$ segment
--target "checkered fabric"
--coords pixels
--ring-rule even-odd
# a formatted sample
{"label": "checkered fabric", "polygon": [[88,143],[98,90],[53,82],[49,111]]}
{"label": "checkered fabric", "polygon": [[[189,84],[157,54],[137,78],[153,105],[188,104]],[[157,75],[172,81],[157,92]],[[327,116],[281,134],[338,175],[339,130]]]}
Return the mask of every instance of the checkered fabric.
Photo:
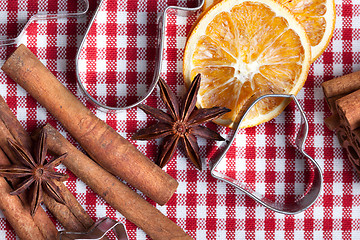
{"label": "checkered fabric", "polygon": [[[207,160],[211,157],[221,143],[198,139],[204,170],[198,171],[186,158],[181,150],[176,152],[173,158],[164,169],[180,183],[175,194],[165,206],[154,205],[195,239],[360,239],[360,177],[355,174],[334,134],[325,127],[324,118],[330,116],[320,84],[334,77],[360,70],[360,0],[336,0],[337,21],[333,39],[324,54],[312,65],[308,79],[298,96],[309,122],[309,134],[305,149],[322,167],[324,179],[324,188],[321,196],[314,206],[302,213],[292,216],[286,216],[267,209],[233,187],[211,177]],[[123,106],[132,104],[145,94],[152,80],[154,70],[157,41],[157,18],[166,6],[173,5],[189,7],[198,5],[196,1],[173,0],[163,1],[148,0],[132,1],[105,0],[95,21],[90,30],[79,59],[80,78],[91,95],[99,101],[110,106]],[[300,118],[298,110],[291,104],[286,111],[274,120],[253,128],[241,130],[227,156],[226,161],[217,170],[237,179],[273,201],[288,202],[296,200],[307,190],[313,172],[304,162],[302,156],[292,146]],[[91,17],[100,1],[90,0],[90,12],[85,17],[36,21],[29,25],[20,40],[53,72],[58,79],[101,119],[105,121],[125,138],[130,139],[136,131],[157,122],[136,107],[113,114],[98,111],[82,96],[76,84],[75,59],[77,51]],[[0,38],[17,36],[28,19],[36,13],[71,13],[83,11],[84,1],[52,0],[10,0],[0,2]],[[162,75],[180,100],[186,92],[182,76],[182,56],[187,34],[196,18],[169,16],[167,23]],[[52,116],[20,87],[0,71],[0,92],[23,126],[30,132],[48,121],[78,147],[79,146]],[[128,221],[64,167],[60,165],[57,170],[69,174],[66,185],[94,220],[107,216],[125,223],[130,239],[149,239],[143,231]],[[156,157],[161,141],[131,141],[153,161]],[[15,233],[4,217],[0,213],[0,239],[15,239]],[[165,110],[157,88],[144,103]],[[15,50],[14,46],[0,47],[0,65]],[[229,130],[212,124],[206,126],[217,130],[225,136]],[[58,229],[62,229],[61,225],[53,219]]]}

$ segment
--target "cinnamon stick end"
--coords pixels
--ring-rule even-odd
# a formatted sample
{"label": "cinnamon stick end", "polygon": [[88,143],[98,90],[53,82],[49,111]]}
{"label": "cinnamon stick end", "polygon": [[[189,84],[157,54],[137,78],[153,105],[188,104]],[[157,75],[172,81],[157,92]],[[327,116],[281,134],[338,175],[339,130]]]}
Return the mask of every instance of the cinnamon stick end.
{"label": "cinnamon stick end", "polygon": [[328,128],[329,130],[334,131],[340,126],[340,119],[338,114],[334,114],[324,120],[325,124]]}
{"label": "cinnamon stick end", "polygon": [[344,146],[344,142],[348,140],[347,137],[345,130],[341,127],[337,129],[336,134],[338,138],[339,142],[342,147]]}
{"label": "cinnamon stick end", "polygon": [[10,55],[1,68],[5,73],[7,73],[9,69],[13,62],[20,62],[21,59],[18,57],[17,56],[23,55],[24,52],[30,51],[24,44],[20,44],[11,55]]}
{"label": "cinnamon stick end", "polygon": [[329,98],[329,94],[327,86],[329,83],[329,81],[326,81],[321,84],[324,94],[327,99]]}

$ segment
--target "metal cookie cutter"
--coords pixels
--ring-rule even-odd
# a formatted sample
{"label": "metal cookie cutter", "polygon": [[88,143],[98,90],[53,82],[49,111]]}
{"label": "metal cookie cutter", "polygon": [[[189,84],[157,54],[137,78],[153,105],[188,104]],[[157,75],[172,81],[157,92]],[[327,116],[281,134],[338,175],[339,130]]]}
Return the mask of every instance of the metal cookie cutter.
{"label": "metal cookie cutter", "polygon": [[197,0],[198,6],[193,8],[189,8],[176,6],[168,6],[160,16],[157,21],[158,25],[157,49],[157,53],[155,59],[155,67],[153,79],[150,85],[147,90],[146,94],[140,98],[137,102],[130,105],[120,106],[114,107],[108,106],[99,102],[93,97],[89,93],[80,78],[79,61],[81,51],[85,43],[86,39],[91,27],[95,20],[103,4],[107,0],[102,0],[99,5],[91,21],[83,39],[77,53],[76,60],[76,69],[77,81],[82,93],[86,96],[89,101],[98,109],[104,112],[116,112],[134,107],[143,102],[146,98],[150,96],[154,89],[158,81],[162,67],[162,62],[165,37],[165,29],[168,15],[174,15],[184,17],[186,17],[194,14],[201,9],[204,3],[204,0]]}
{"label": "metal cookie cutter", "polygon": [[[107,112],[107,111],[116,112],[122,110],[131,108],[139,104],[149,97],[154,89],[158,81],[162,67],[162,62],[165,39],[165,29],[168,16],[173,15],[185,17],[192,15],[201,10],[205,0],[197,0],[197,6],[193,8],[189,8],[176,6],[168,6],[157,20],[158,25],[157,32],[158,30],[157,45],[157,53],[155,59],[155,67],[153,79],[144,96],[141,96],[140,100],[130,105],[126,106],[113,107],[102,104],[94,98],[87,92],[86,88],[81,80],[79,72],[79,59],[81,51],[85,43],[88,34],[103,4],[107,0],[101,0],[88,27],[78,50],[75,61],[76,61],[76,72],[78,85],[82,92],[92,104],[100,110]],[[18,44],[26,29],[33,21],[40,20],[46,20],[58,18],[74,17],[83,16],[88,12],[89,6],[88,0],[83,0],[85,8],[83,11],[75,13],[47,14],[37,14],[31,17],[23,28],[20,34],[16,38],[10,39],[0,39],[0,47],[8,45]]]}
{"label": "metal cookie cutter", "polygon": [[88,0],[83,0],[84,6],[84,10],[80,11],[81,12],[69,13],[49,14],[39,13],[32,16],[30,18],[26,23],[19,34],[16,38],[0,38],[0,47],[17,44],[19,43],[19,41],[25,33],[27,27],[33,22],[39,20],[46,20],[62,18],[75,17],[83,16],[84,15],[88,12],[89,8],[89,4]]}
{"label": "metal cookie cutter", "polygon": [[113,231],[118,240],[128,240],[128,238],[125,227],[122,223],[118,222],[107,217],[105,217],[100,219],[86,232],[73,232],[61,231],[59,234],[59,240],[88,240],[92,239],[93,240],[102,239],[108,232]]}
{"label": "metal cookie cutter", "polygon": [[[320,195],[323,183],[322,171],[318,163],[304,151],[304,146],[308,133],[308,122],[306,116],[297,99],[294,95],[280,94],[268,94],[259,97],[252,102],[249,103],[249,107],[240,113],[240,120],[235,129],[231,131],[227,137],[227,140],[223,143],[210,161],[211,174],[213,177],[226,182],[237,188],[249,196],[257,202],[274,211],[284,214],[296,214],[301,212],[312,206]],[[288,203],[277,202],[270,200],[250,187],[243,183],[216,170],[217,166],[221,165],[221,162],[226,160],[226,154],[233,143],[243,121],[254,105],[261,100],[265,98],[285,98],[292,99],[295,103],[301,115],[301,123],[295,140],[295,144],[297,148],[307,160],[313,168],[314,177],[312,182],[301,198],[296,201]]]}

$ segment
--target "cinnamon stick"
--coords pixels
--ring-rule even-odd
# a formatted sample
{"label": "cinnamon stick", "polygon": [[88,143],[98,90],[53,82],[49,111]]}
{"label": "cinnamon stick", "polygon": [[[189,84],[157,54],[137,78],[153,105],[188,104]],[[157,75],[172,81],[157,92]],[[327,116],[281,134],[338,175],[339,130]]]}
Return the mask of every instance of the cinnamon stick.
{"label": "cinnamon stick", "polygon": [[358,175],[359,177],[360,175],[360,166],[356,165],[351,157],[349,157],[350,162],[353,168],[356,172]]}
{"label": "cinnamon stick", "polygon": [[23,240],[32,240],[36,239],[40,240],[44,238],[42,234],[39,229],[35,223],[28,210],[24,208],[20,199],[16,196],[10,194],[13,190],[9,185],[4,178],[0,178],[0,209],[8,221],[15,231],[16,235]]}
{"label": "cinnamon stick", "polygon": [[360,127],[360,90],[358,90],[341,98],[337,100],[336,101],[336,105],[337,111],[341,119],[344,123],[346,127],[347,127],[351,130],[353,130],[359,127]]}
{"label": "cinnamon stick", "polygon": [[339,95],[345,95],[357,90],[360,89],[360,71],[342,76],[322,83],[323,90],[326,97],[329,98]]}
{"label": "cinnamon stick", "polygon": [[[352,144],[349,140],[345,140],[347,141],[344,141],[343,146],[345,148],[349,159],[355,169],[359,169],[360,165],[359,166],[360,161],[360,157],[359,156],[355,150],[353,145]],[[360,177],[360,174],[359,175]]]}
{"label": "cinnamon stick", "polygon": [[[358,155],[360,156],[360,128],[358,128],[356,129],[351,131],[348,129],[346,129],[346,131],[348,138],[357,154]],[[358,164],[359,166],[360,164],[360,160]]]}
{"label": "cinnamon stick", "polygon": [[347,134],[345,130],[342,126],[338,127],[336,130],[336,134],[338,139],[341,146],[343,147],[345,141],[349,141],[348,138]]}
{"label": "cinnamon stick", "polygon": [[358,128],[352,131],[349,131],[348,129],[349,137],[354,144],[354,146],[355,144],[357,148],[360,148],[360,128]]}
{"label": "cinnamon stick", "polygon": [[340,118],[339,118],[338,114],[332,114],[332,115],[324,120],[325,124],[328,128],[328,129],[332,131],[336,130],[339,126],[340,122]]}
{"label": "cinnamon stick", "polygon": [[49,210],[54,216],[62,225],[67,231],[84,232],[88,230],[94,223],[94,222],[90,217],[72,194],[66,187],[63,183],[59,182],[54,183],[59,187],[64,198],[66,202],[66,205],[59,203],[52,198],[45,194],[44,195],[44,202],[46,206]]}
{"label": "cinnamon stick", "polygon": [[357,135],[360,134],[360,129],[357,128],[360,126],[360,109],[358,108],[360,105],[358,102],[360,98],[360,71],[342,76],[322,83],[322,85],[326,101],[332,114],[333,115],[325,119],[325,123],[330,130],[335,130],[341,146],[346,150],[349,160],[359,175],[360,175],[360,170],[359,166],[360,162],[360,140]]}
{"label": "cinnamon stick", "polygon": [[[46,240],[52,240],[57,238],[58,232],[55,226],[44,210],[40,207],[32,218],[41,232],[43,236]],[[0,121],[0,149],[5,152],[8,157],[12,156],[11,161],[17,162],[18,161],[14,156],[12,151],[9,147],[8,142],[7,144],[7,139],[13,139],[13,137],[5,125],[3,121]],[[28,199],[27,193],[24,193],[19,196],[28,212],[30,213],[30,205]],[[2,165],[9,165],[12,163],[7,159],[8,162],[2,162],[1,166]],[[17,185],[19,183],[14,179],[9,181],[11,181],[13,185]],[[0,114],[1,116],[5,114]]]}
{"label": "cinnamon stick", "polygon": [[50,151],[57,155],[67,152],[67,156],[63,161],[64,165],[114,208],[130,221],[142,229],[153,239],[167,240],[174,239],[192,239],[182,229],[164,215],[162,213],[120,181],[113,175],[105,170],[76,148],[49,124],[48,124],[43,127],[47,131],[48,141],[48,147]]}
{"label": "cinnamon stick", "polygon": [[2,67],[3,71],[7,74],[26,90],[42,105],[54,116],[55,116],[93,159],[110,172],[123,179],[161,205],[165,204],[174,193],[178,185],[177,181],[172,178],[140,152],[130,143],[104,122],[98,118],[87,108],[68,90],[58,81],[55,77],[36,57],[30,50],[21,44],[17,49],[8,59]]}
{"label": "cinnamon stick", "polygon": [[357,165],[355,166],[360,166],[360,157],[359,153],[360,153],[358,148],[351,139],[351,138],[345,128],[341,126],[342,127],[337,128],[336,133],[339,140],[340,145],[346,150],[349,160],[351,160],[353,164]]}
{"label": "cinnamon stick", "polygon": [[94,222],[77,200],[75,197],[62,182],[58,182],[54,184],[56,184],[64,195],[63,195],[66,202],[66,206],[71,210],[72,214],[76,217],[86,230],[90,228],[94,223]]}
{"label": "cinnamon stick", "polygon": [[20,123],[12,112],[2,96],[0,96],[0,120],[4,123],[11,134],[16,141],[22,144],[25,148],[30,149],[31,149],[32,143],[32,142],[28,134],[24,129]]}
{"label": "cinnamon stick", "polygon": [[[62,194],[66,201],[66,205],[57,203],[54,199],[49,197],[45,193],[44,202],[45,204],[50,211],[68,231],[77,231],[79,228],[82,231],[86,230],[92,226],[93,222],[89,215],[85,211],[72,194],[65,186],[62,182],[56,183],[61,190]],[[12,151],[7,143],[7,139],[15,140],[28,150],[32,149],[32,140],[28,134],[14,115],[2,97],[0,95],[0,132],[3,134],[0,137],[0,145],[11,158],[13,163],[18,164],[22,164],[12,155]],[[40,230],[43,232],[47,239],[52,239],[56,238],[58,232],[55,227],[55,226],[44,211],[39,208],[40,212],[35,214],[36,223],[41,226]],[[27,203],[26,196],[22,196],[24,202]],[[15,181],[13,185],[16,185]]]}
{"label": "cinnamon stick", "polygon": [[329,98],[325,97],[325,99],[330,110],[332,114],[336,114],[337,116],[336,103],[335,105],[336,100],[337,100],[345,96],[345,94],[340,94],[342,95],[337,95]]}

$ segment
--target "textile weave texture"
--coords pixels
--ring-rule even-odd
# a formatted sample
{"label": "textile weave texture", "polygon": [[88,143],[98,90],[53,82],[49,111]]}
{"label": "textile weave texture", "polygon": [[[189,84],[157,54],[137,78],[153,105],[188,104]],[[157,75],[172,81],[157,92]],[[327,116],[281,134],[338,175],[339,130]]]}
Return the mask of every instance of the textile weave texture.
{"label": "textile weave texture", "polygon": [[[304,212],[293,216],[282,215],[265,208],[232,186],[211,177],[207,159],[212,156],[221,143],[198,139],[203,166],[203,171],[197,170],[179,149],[164,170],[179,182],[178,190],[166,205],[159,206],[135,189],[141,195],[195,239],[360,239],[360,178],[352,168],[334,133],[326,128],[323,120],[330,115],[321,87],[322,82],[342,75],[360,70],[360,2],[356,0],[336,0],[336,22],[334,36],[325,52],[312,64],[307,82],[297,96],[307,116],[310,128],[305,150],[321,165],[324,178],[324,187],[321,196],[313,206]],[[80,79],[91,95],[99,101],[110,106],[122,106],[132,104],[145,94],[152,80],[154,68],[157,43],[157,17],[170,5],[193,7],[197,5],[196,1],[173,0],[163,1],[150,0],[126,1],[105,0],[96,20],[91,28],[79,58]],[[293,201],[307,189],[307,167],[301,163],[302,156],[292,149],[292,144],[300,119],[296,108],[291,104],[284,113],[269,122],[250,129],[241,130],[227,156],[226,164],[220,170],[239,179],[269,198],[279,201]],[[20,39],[50,70],[60,81],[100,118],[106,122],[153,161],[155,161],[161,140],[132,141],[131,136],[140,129],[155,123],[155,119],[147,115],[136,107],[113,114],[101,112],[93,107],[81,93],[76,84],[75,60],[77,51],[93,14],[100,1],[90,0],[90,11],[83,17],[35,21],[28,26],[25,33]],[[73,1],[12,0],[0,2],[0,37],[16,37],[29,18],[37,13],[52,13],[81,12],[85,6],[82,0]],[[169,16],[166,26],[163,65],[161,75],[180,100],[186,93],[182,75],[182,57],[187,35],[196,19],[196,15],[188,17]],[[56,128],[76,146],[80,148],[58,121],[28,94],[1,71],[0,76],[0,93],[26,130],[30,132],[48,122]],[[143,231],[127,220],[62,165],[56,169],[69,175],[66,185],[94,220],[106,216],[125,223],[130,239],[149,239]],[[4,217],[0,213],[0,239],[16,239],[14,231]],[[145,102],[145,104],[165,110],[157,88]],[[0,47],[0,66],[14,50],[15,46]],[[225,136],[229,130],[209,123],[210,128],[218,130]],[[59,230],[63,227],[52,217]]]}

